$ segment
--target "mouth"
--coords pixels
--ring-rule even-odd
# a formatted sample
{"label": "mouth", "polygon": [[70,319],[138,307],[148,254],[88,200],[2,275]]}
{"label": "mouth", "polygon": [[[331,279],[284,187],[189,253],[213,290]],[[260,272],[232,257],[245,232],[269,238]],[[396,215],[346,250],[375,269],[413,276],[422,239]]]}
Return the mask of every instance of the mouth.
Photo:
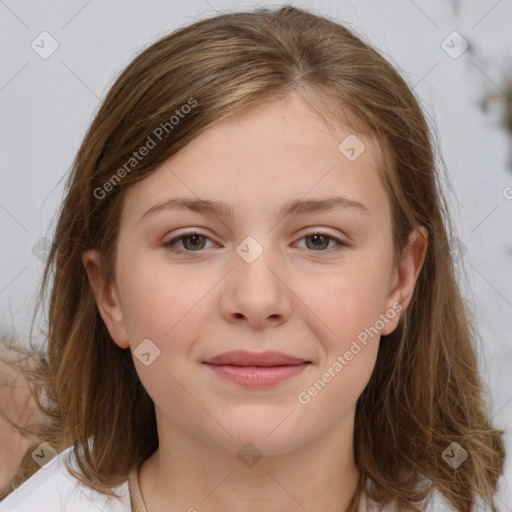
{"label": "mouth", "polygon": [[204,362],[208,364],[221,365],[244,366],[246,367],[251,366],[265,367],[282,366],[297,365],[312,362],[307,360],[281,352],[275,351],[253,352],[242,350],[235,350],[222,353],[206,360]]}
{"label": "mouth", "polygon": [[312,363],[308,360],[301,359],[291,355],[273,351],[258,353],[243,351],[232,351],[221,354],[202,362],[207,366],[219,377],[244,387],[266,387],[273,386],[300,374]]}

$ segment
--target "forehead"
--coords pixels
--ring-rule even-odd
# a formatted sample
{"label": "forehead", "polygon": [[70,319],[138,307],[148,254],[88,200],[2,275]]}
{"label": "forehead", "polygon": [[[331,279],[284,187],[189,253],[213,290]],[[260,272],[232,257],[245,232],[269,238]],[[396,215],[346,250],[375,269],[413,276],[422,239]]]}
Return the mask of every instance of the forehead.
{"label": "forehead", "polygon": [[147,208],[176,195],[221,201],[241,210],[248,208],[261,214],[266,207],[276,210],[284,203],[303,197],[307,199],[322,196],[343,195],[374,208],[377,203],[387,200],[378,171],[379,149],[373,137],[356,133],[349,126],[338,124],[327,124],[310,103],[295,93],[283,99],[251,108],[209,127],[152,174],[126,191],[124,215],[130,218],[143,215]]}

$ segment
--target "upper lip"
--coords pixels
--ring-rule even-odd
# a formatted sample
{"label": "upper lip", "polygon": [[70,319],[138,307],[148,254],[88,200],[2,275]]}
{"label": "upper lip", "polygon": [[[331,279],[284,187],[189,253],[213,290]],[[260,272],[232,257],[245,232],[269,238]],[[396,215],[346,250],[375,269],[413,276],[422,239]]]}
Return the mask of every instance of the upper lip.
{"label": "upper lip", "polygon": [[260,366],[264,367],[284,365],[297,365],[311,362],[309,361],[286,354],[278,351],[254,352],[239,350],[235,350],[222,353],[218,355],[203,361],[205,363],[217,365],[250,366]]}

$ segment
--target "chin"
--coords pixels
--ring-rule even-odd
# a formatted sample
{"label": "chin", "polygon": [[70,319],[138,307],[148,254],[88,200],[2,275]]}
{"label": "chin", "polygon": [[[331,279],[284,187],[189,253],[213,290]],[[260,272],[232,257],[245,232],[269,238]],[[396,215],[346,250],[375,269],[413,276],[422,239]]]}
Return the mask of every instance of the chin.
{"label": "chin", "polygon": [[225,425],[227,429],[232,435],[232,437],[226,433],[220,438],[212,439],[213,443],[224,450],[234,455],[241,456],[246,452],[250,454],[254,452],[255,455],[266,456],[283,455],[309,442],[303,435],[298,435],[297,429],[293,432],[279,424],[282,418],[278,421],[269,422],[256,428],[254,424],[248,424],[238,423],[236,428]]}

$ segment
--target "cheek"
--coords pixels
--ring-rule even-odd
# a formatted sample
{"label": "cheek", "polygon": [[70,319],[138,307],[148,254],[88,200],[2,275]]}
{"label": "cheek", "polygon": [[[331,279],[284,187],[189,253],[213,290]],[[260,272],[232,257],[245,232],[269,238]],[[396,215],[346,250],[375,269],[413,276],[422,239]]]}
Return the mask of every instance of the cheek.
{"label": "cheek", "polygon": [[[382,300],[375,287],[361,279],[355,283],[345,282],[332,288],[330,300],[326,301],[323,313],[330,328],[328,334],[322,338],[325,355],[322,371],[330,371],[343,376],[337,378],[338,382],[345,381],[342,387],[347,392],[361,392],[360,383],[367,380],[370,376],[374,365],[379,343],[381,326],[377,323],[382,312]],[[374,280],[371,284],[375,285]]]}
{"label": "cheek", "polygon": [[372,256],[376,251],[358,252],[358,257],[352,259],[329,276],[316,281],[318,286],[311,287],[311,279],[303,281],[304,286],[315,293],[307,295],[310,308],[322,321],[314,320],[311,314],[309,327],[316,335],[322,346],[322,354],[317,372],[306,389],[302,389],[303,395],[298,395],[298,402],[302,405],[310,404],[307,409],[308,413],[320,414],[322,409],[320,404],[330,402],[337,405],[332,410],[333,415],[348,408],[355,403],[365,387],[372,374],[376,361],[382,327],[382,318],[389,321],[385,316],[385,307],[388,294],[390,258],[385,254],[378,258]]}
{"label": "cheek", "polygon": [[325,339],[329,345],[336,347],[343,348],[347,342],[356,337],[361,331],[374,325],[384,311],[389,291],[389,269],[384,258],[380,260],[365,257],[360,253],[358,257],[325,276],[317,276],[313,281],[310,275],[303,278],[300,295],[315,314],[321,319],[324,326],[324,335],[320,339]]}
{"label": "cheek", "polygon": [[145,338],[155,339],[155,343],[164,343],[166,339],[173,336],[187,322],[183,321],[193,310],[207,289],[206,284],[197,277],[191,270],[154,261],[142,254],[138,257],[127,258],[119,262],[119,285],[120,293],[123,298],[123,314],[129,333],[131,341],[136,344]]}
{"label": "cheek", "polygon": [[[298,392],[297,401],[308,416],[329,418],[334,422],[339,416],[353,407],[366,386],[374,369],[378,351],[383,310],[387,293],[387,282],[382,265],[368,265],[361,262],[333,275],[320,286],[316,288],[317,292],[311,299],[312,309],[321,318],[322,322],[312,320],[309,326],[321,343],[322,347],[322,355],[317,370],[307,385]],[[328,409],[325,404],[332,404]]]}
{"label": "cheek", "polygon": [[[119,285],[120,293],[123,298],[123,315],[129,332],[130,348],[138,375],[144,387],[153,400],[162,410],[174,411],[173,403],[188,403],[189,397],[179,383],[187,381],[187,375],[190,351],[196,335],[198,315],[205,314],[200,301],[211,286],[206,287],[204,281],[179,268],[152,262],[141,257],[130,261],[126,260],[119,267]],[[141,355],[150,353],[145,360]]]}
{"label": "cheek", "polygon": [[375,366],[378,348],[378,342],[366,345],[357,342],[348,345],[345,350],[336,351],[331,359],[318,372],[303,389],[298,392],[296,399],[301,412],[311,418],[321,418],[325,425],[331,425],[337,422],[340,418],[354,409],[358,399],[366,387]]}

